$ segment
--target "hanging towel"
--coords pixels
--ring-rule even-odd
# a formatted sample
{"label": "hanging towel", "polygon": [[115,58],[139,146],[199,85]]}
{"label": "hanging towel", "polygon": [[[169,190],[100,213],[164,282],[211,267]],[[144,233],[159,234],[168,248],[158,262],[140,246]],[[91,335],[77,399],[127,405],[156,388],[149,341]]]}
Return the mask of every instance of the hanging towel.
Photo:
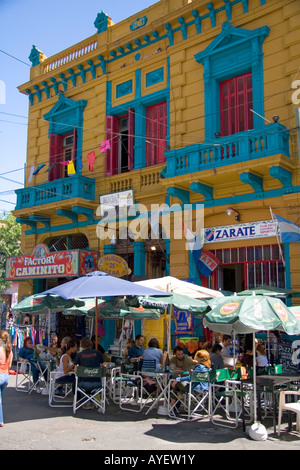
{"label": "hanging towel", "polygon": [[40,164],[37,168],[33,173],[33,175],[36,175],[44,166],[45,168],[45,164]]}
{"label": "hanging towel", "polygon": [[102,142],[101,141],[101,146],[99,147],[101,151],[101,153],[104,153],[107,149],[111,149],[110,142],[111,141],[107,140]]}
{"label": "hanging towel", "polygon": [[95,152],[93,151],[94,152],[90,152],[87,156],[87,160],[89,168],[89,171],[93,172],[94,171],[94,167],[93,166],[95,162]]}
{"label": "hanging towel", "polygon": [[46,171],[49,172],[55,167],[57,163],[52,163]]}
{"label": "hanging towel", "polygon": [[31,167],[30,174],[28,178],[28,182],[32,182],[34,172],[35,168],[35,165],[31,165]]}
{"label": "hanging towel", "polygon": [[68,174],[69,175],[76,174],[76,173],[73,161],[69,161],[67,170]]}

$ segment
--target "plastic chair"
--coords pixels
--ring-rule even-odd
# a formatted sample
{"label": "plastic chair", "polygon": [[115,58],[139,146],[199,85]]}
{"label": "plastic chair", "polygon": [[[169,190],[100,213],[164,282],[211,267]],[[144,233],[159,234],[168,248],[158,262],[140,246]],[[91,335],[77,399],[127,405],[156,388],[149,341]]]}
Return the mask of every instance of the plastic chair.
{"label": "plastic chair", "polygon": [[31,370],[31,365],[29,362],[17,361],[16,379],[16,383],[15,387],[16,391],[24,392],[29,393],[33,385],[33,382]]}
{"label": "plastic chair", "polygon": [[131,362],[128,360],[126,360],[121,363],[120,369],[120,373],[118,381],[119,395],[119,404],[120,408],[127,411],[138,412],[142,411],[143,405],[143,376],[137,374],[139,366],[138,362]]}
{"label": "plastic chair", "polygon": [[[78,409],[90,402],[96,406],[103,414],[105,413],[106,395],[106,367],[91,367],[77,366],[75,377],[75,388],[73,406],[73,413],[75,414]],[[89,381],[88,379],[93,379],[93,381]]]}
{"label": "plastic chair", "polygon": [[300,431],[300,399],[299,401],[290,403],[286,402],[286,397],[289,396],[296,396],[300,397],[300,390],[296,391],[290,391],[285,390],[287,391],[281,391],[280,393],[279,404],[278,427],[278,436],[280,436],[280,431],[282,416],[283,411],[287,411],[296,413],[296,429],[299,433]]}
{"label": "plastic chair", "polygon": [[[72,384],[67,383],[63,384],[56,381],[56,375],[57,371],[53,371],[50,373],[49,392],[49,396],[48,400],[49,406],[54,407],[73,407],[73,393],[71,400],[66,400],[72,392]],[[74,375],[73,372],[69,375]]]}
{"label": "plastic chair", "polygon": [[198,390],[193,389],[197,385],[201,385],[209,383],[209,372],[204,372],[196,371],[192,370],[190,376],[189,388],[188,403],[188,419],[195,417],[202,417],[204,416],[198,412],[202,410],[206,416],[209,414],[209,389],[201,388]]}

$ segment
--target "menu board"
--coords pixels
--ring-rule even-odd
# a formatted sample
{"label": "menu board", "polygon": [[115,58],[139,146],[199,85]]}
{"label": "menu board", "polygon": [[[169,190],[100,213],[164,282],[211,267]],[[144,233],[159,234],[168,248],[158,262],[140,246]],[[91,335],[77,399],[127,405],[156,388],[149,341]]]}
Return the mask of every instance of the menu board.
{"label": "menu board", "polygon": [[[278,347],[279,359],[279,363],[282,364],[283,372],[284,373],[297,373],[299,369],[299,354],[296,353],[295,342],[294,343],[290,342],[291,343],[279,343]],[[297,359],[298,356],[298,361]]]}

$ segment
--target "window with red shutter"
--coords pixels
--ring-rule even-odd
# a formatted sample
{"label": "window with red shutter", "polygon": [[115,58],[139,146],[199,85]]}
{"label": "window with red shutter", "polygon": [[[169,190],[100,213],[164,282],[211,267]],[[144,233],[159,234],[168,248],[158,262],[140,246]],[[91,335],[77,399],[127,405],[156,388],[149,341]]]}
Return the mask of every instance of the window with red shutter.
{"label": "window with red shutter", "polygon": [[161,163],[165,162],[165,157],[164,153],[166,149],[167,120],[167,102],[163,102],[158,104],[148,107],[146,111],[146,166],[150,166]]}
{"label": "window with red shutter", "polygon": [[252,73],[247,73],[222,82],[220,84],[220,97],[221,119],[221,135],[225,136],[244,131],[253,128],[253,116],[250,110],[253,106],[252,89]]}
{"label": "window with red shutter", "polygon": [[107,116],[106,121],[106,140],[109,140],[111,148],[106,151],[105,166],[105,175],[110,176],[130,171],[134,168],[134,155],[135,127],[134,123],[135,117],[134,110],[130,107],[127,114],[121,117]]}
{"label": "window with red shutter", "polygon": [[49,181],[53,181],[62,177],[62,167],[61,163],[63,154],[63,136],[56,135],[51,133],[50,137],[49,160],[49,167],[54,166],[50,169],[48,179]]}

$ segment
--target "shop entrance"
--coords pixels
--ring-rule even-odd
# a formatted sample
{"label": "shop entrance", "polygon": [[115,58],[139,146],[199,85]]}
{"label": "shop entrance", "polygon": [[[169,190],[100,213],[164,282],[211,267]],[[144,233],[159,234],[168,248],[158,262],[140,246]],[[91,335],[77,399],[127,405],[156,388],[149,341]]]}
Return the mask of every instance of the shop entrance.
{"label": "shop entrance", "polygon": [[234,292],[238,292],[245,289],[244,268],[243,264],[233,264],[228,265],[224,265],[219,267],[219,274],[218,272],[219,280],[218,285],[224,286],[221,289]]}

